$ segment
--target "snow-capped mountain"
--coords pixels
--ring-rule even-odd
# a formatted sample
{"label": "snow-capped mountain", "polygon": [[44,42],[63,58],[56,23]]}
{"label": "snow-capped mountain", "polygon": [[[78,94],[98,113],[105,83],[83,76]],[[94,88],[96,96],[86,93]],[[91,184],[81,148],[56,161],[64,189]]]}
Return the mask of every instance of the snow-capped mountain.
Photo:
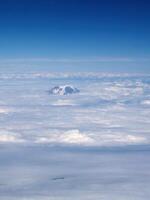
{"label": "snow-capped mountain", "polygon": [[50,94],[66,95],[77,93],[81,92],[76,88],[70,85],[64,85],[62,86],[57,86],[53,87],[50,91],[49,90]]}

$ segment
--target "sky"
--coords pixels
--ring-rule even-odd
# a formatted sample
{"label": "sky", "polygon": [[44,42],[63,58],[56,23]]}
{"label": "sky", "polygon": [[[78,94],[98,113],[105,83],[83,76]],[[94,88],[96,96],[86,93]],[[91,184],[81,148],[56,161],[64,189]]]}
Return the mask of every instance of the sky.
{"label": "sky", "polygon": [[150,22],[150,2],[145,0],[144,1],[126,0],[119,1],[115,0],[40,0],[1,0],[0,5],[0,66],[1,70],[6,69],[20,69],[21,71],[28,70],[32,67],[45,70],[60,71],[89,71],[134,72],[150,72]]}

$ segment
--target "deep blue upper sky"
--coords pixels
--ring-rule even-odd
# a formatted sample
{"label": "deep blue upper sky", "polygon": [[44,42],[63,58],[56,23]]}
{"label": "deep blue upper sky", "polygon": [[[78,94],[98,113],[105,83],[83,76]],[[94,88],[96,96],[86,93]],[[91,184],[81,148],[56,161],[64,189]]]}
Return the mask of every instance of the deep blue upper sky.
{"label": "deep blue upper sky", "polygon": [[75,69],[80,71],[85,70],[90,71],[94,70],[115,71],[135,71],[150,72],[150,1],[120,0],[47,0],[0,0],[0,67],[13,66],[19,67],[22,69],[28,66],[36,66],[55,70],[62,70]]}

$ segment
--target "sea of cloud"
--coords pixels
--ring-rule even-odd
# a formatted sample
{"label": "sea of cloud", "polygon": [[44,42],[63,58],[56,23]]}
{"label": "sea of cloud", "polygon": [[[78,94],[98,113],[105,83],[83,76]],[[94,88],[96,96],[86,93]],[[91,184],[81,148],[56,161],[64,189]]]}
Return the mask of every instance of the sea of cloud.
{"label": "sea of cloud", "polygon": [[[21,74],[4,73],[0,75],[0,199],[5,200],[77,200],[75,199],[84,200],[146,200],[150,198],[150,193],[149,189],[150,181],[150,158],[149,154],[150,136],[150,77],[147,75],[111,74],[79,73],[75,74],[63,73],[43,73]],[[71,84],[80,90],[81,93],[63,96],[49,94],[49,91],[53,86]]]}
{"label": "sea of cloud", "polygon": [[[150,77],[147,75],[126,75],[100,74],[86,73],[82,74],[52,73],[40,74],[36,73],[30,74],[0,74],[0,143],[5,143],[18,142],[34,144],[44,143],[66,145],[100,146],[111,146],[138,144],[150,144],[150,125],[149,121],[150,117]],[[64,84],[69,84],[73,85],[81,91],[77,94],[61,96],[57,95],[51,95],[48,91],[55,86],[62,85]]]}

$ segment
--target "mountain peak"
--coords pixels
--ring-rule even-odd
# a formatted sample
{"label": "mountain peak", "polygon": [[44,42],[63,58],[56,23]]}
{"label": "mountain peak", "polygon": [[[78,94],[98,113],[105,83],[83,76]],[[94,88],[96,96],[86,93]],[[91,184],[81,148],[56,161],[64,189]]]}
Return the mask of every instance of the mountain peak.
{"label": "mountain peak", "polygon": [[50,94],[61,95],[66,95],[78,93],[80,92],[78,89],[73,86],[69,85],[64,85],[60,86],[56,86],[54,87],[50,90]]}

